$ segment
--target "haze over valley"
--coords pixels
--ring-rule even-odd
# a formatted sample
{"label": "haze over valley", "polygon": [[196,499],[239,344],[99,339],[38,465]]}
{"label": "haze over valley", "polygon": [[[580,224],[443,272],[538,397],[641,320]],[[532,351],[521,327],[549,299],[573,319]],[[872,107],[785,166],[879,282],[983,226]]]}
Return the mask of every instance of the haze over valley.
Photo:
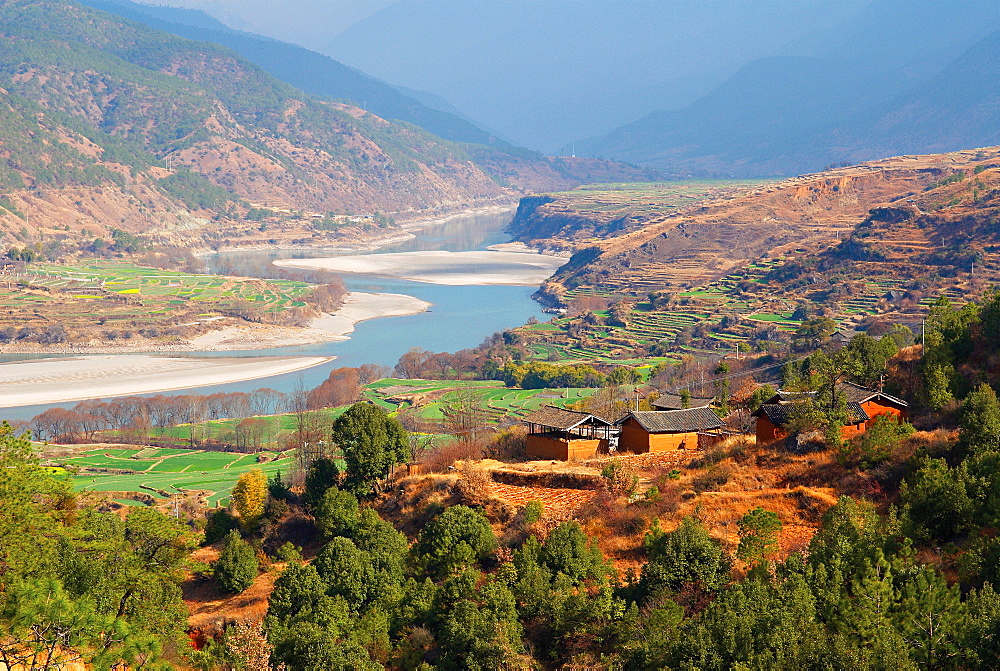
{"label": "haze over valley", "polygon": [[1000,472],[1000,4],[990,0],[355,0],[0,0],[0,669],[608,669],[1000,668],[999,478]]}

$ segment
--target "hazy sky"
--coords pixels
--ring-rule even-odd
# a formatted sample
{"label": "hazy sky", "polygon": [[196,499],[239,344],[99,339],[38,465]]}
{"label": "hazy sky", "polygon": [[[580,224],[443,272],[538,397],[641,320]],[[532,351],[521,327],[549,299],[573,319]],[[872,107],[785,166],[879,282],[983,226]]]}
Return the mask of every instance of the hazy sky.
{"label": "hazy sky", "polygon": [[152,4],[199,9],[204,11],[232,27],[280,39],[318,50],[328,44],[334,35],[394,2],[394,0],[135,0]]}
{"label": "hazy sky", "polygon": [[562,151],[576,139],[603,133],[654,110],[684,105],[710,90],[747,61],[773,53],[783,45],[845,18],[871,0],[145,0],[151,2],[202,10],[233,27],[296,43],[328,55],[390,83],[438,95],[474,121],[519,144],[546,151]]}

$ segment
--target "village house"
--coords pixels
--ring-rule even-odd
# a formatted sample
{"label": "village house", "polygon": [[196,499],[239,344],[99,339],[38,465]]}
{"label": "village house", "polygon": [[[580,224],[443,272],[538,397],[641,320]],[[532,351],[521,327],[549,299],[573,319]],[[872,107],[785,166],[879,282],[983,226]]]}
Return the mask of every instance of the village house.
{"label": "village house", "polygon": [[[890,415],[904,422],[908,405],[905,401],[880,391],[871,389],[847,382],[836,384],[836,393],[845,397],[848,419],[841,431],[842,438],[848,439],[864,433],[873,425],[879,415]],[[792,417],[793,405],[813,397],[816,392],[793,392],[779,391],[751,415],[756,418],[756,438],[758,444],[765,444],[788,437],[787,425]]]}
{"label": "village house", "polygon": [[638,412],[632,412],[617,422],[620,429],[618,450],[639,453],[657,452],[676,450],[695,450],[718,435],[723,423],[713,410],[707,407],[685,409]]}
{"label": "village house", "polygon": [[663,411],[705,407],[711,404],[715,398],[706,398],[690,397],[685,407],[682,397],[678,394],[664,393],[649,403],[654,410]]}
{"label": "village house", "polygon": [[611,423],[590,413],[575,411],[549,406],[530,413],[523,420],[528,428],[525,451],[528,457],[537,459],[570,460],[586,459],[608,450],[614,434],[614,429]]}

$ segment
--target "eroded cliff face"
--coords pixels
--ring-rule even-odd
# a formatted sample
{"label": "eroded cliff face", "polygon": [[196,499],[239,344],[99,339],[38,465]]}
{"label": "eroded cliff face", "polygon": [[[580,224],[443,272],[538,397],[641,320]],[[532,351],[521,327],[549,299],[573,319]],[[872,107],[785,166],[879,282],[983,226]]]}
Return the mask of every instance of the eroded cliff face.
{"label": "eroded cliff face", "polygon": [[622,234],[601,236],[601,228],[616,220],[604,211],[579,212],[579,192],[532,198],[519,212],[515,231],[520,239],[540,247],[561,245],[567,248],[586,251],[542,286],[540,293],[548,302],[557,302],[568,289],[587,287],[624,295],[635,295],[654,290],[674,290],[706,283],[755,258],[780,256],[801,249],[821,250],[846,238],[874,207],[892,202],[908,207],[910,199],[920,201],[926,189],[958,173],[971,173],[978,166],[994,165],[1000,158],[1000,149],[994,148],[947,154],[893,158],[772,183],[725,196],[708,196],[688,207],[664,214],[648,211],[624,221]]}

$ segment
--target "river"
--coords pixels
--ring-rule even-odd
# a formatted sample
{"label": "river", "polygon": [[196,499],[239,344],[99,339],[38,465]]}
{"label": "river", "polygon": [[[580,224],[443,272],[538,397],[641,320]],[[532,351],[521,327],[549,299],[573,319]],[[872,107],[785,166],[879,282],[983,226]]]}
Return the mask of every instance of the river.
{"label": "river", "polygon": [[[322,382],[333,368],[371,363],[393,366],[400,356],[412,347],[435,351],[451,351],[476,346],[494,332],[521,325],[531,318],[545,319],[540,306],[530,298],[536,287],[503,285],[459,286],[432,284],[371,275],[341,274],[349,291],[398,293],[410,295],[433,304],[427,312],[409,316],[379,318],[358,323],[349,339],[301,346],[261,350],[183,353],[183,357],[249,357],[275,355],[336,356],[333,362],[294,373],[229,384],[192,388],[168,393],[209,393],[250,390],[264,386],[288,393],[299,386],[311,388]],[[416,238],[369,252],[375,254],[437,250],[456,252],[480,250],[510,240],[503,230],[513,216],[513,210],[501,213],[473,214],[453,218],[444,223],[412,231]],[[205,258],[207,272],[266,278],[297,276],[321,282],[322,271],[298,271],[277,268],[270,263],[276,259],[328,257],[337,253],[357,255],[358,251],[302,250],[281,250],[225,252]],[[71,407],[73,403],[11,408],[2,411],[3,417],[12,420],[27,419],[50,407]],[[10,361],[25,357],[11,357],[0,359]]]}

